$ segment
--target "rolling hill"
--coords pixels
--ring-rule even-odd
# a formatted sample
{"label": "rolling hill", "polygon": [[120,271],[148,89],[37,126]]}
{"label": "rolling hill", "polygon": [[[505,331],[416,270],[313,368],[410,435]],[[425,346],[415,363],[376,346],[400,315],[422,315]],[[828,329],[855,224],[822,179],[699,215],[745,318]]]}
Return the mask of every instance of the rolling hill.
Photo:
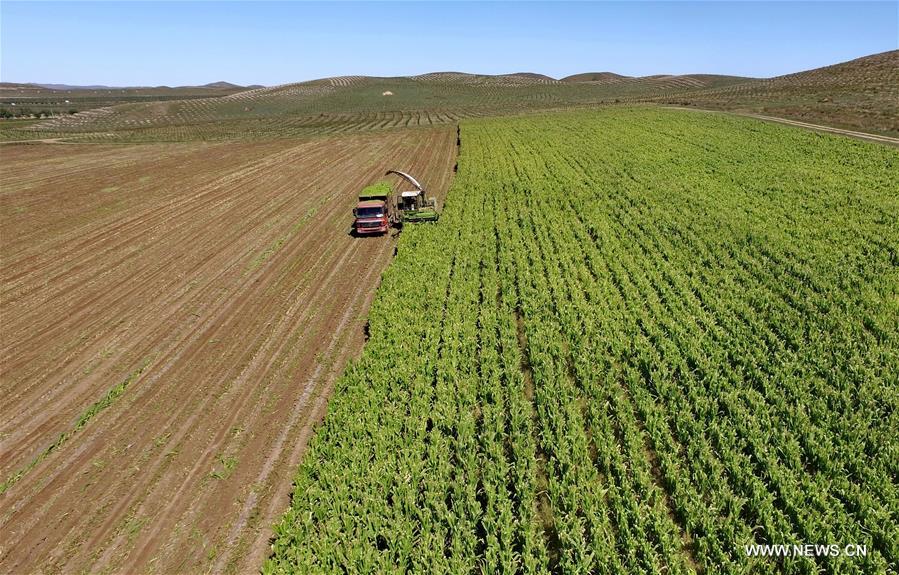
{"label": "rolling hill", "polygon": [[244,87],[226,82],[216,82],[199,86],[188,86],[118,87],[98,85],[85,86],[61,84],[14,83],[4,82],[0,84],[0,108],[16,112],[25,108],[36,113],[42,111],[54,114],[69,113],[72,109],[76,112],[128,103],[164,100],[172,100],[217,97],[236,93],[261,86]]}
{"label": "rolling hill", "polygon": [[686,104],[701,107],[764,114],[858,130],[894,135],[899,134],[899,49],[808,71],[766,79],[761,79],[695,91],[673,97],[669,95],[656,97],[652,101]]}
{"label": "rolling hill", "polygon": [[197,86],[129,86],[83,85],[53,84],[49,83],[22,83],[0,82],[0,92],[5,97],[16,95],[24,97],[34,94],[43,94],[56,92],[77,93],[89,93],[102,94],[114,92],[136,95],[165,95],[173,93],[192,95],[200,94],[217,95],[245,90],[251,88],[257,88],[263,86],[254,86],[246,87],[223,81],[219,81]]}
{"label": "rolling hill", "polygon": [[223,139],[274,130],[285,136],[454,122],[463,117],[498,115],[552,109],[589,106],[630,99],[679,94],[686,90],[725,85],[746,80],[723,77],[659,76],[625,79],[618,83],[564,82],[537,74],[519,73],[489,76],[454,72],[437,72],[418,76],[389,78],[357,76],[343,76],[248,90],[217,97],[134,103],[92,110],[66,117],[53,118],[40,124],[38,130],[62,133],[136,131],[151,139],[176,137],[177,127],[204,124],[208,138]]}
{"label": "rolling hill", "polygon": [[[765,114],[891,135],[899,134],[899,50],[822,68],[768,79],[702,74],[629,77],[607,72],[578,74],[557,80],[543,75],[525,72],[490,76],[448,71],[405,77],[342,76],[245,90],[222,83],[194,89],[218,92],[204,96],[146,98],[48,119],[28,128],[30,137],[70,137],[131,140],[242,139],[273,136],[291,137],[450,123],[466,117],[490,116],[623,103],[673,104]],[[4,139],[13,139],[6,129]]]}
{"label": "rolling hill", "polygon": [[591,72],[572,75],[561,78],[561,81],[566,82],[597,82],[610,83],[625,80],[633,77],[618,74],[611,72]]}

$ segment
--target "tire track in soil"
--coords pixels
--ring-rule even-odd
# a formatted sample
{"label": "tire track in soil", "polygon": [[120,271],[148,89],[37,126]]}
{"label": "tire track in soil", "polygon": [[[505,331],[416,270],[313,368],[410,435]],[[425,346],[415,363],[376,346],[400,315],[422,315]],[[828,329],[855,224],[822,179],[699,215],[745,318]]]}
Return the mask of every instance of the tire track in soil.
{"label": "tire track in soil", "polygon": [[[89,305],[87,306],[79,306],[79,311],[86,314],[90,313],[93,309],[93,307]],[[109,309],[113,302],[107,299],[103,303],[104,309]],[[124,296],[115,296],[119,299],[114,300],[114,303],[118,304],[127,298]],[[113,289],[107,287],[103,292],[112,292],[113,294],[117,294],[119,290]],[[165,267],[162,267],[155,272],[157,276],[165,272]],[[147,233],[143,230],[137,230],[137,236],[144,235]],[[182,241],[182,243],[188,244],[195,238],[189,238],[185,241]],[[27,344],[32,342],[25,342],[19,341],[18,344],[23,347]],[[131,282],[131,278],[129,278],[123,282],[126,284]],[[196,226],[188,220],[187,225],[191,225]],[[131,290],[127,295],[133,294],[135,290]],[[147,283],[146,280],[151,279],[145,277],[143,283]],[[92,329],[95,327],[91,324],[90,329]],[[113,286],[113,288],[116,288],[120,286]],[[58,321],[56,327],[58,330]],[[92,304],[95,302],[91,301],[90,304]],[[150,259],[149,257],[144,259]]]}
{"label": "tire track in soil", "polygon": [[[270,551],[269,543],[273,535],[272,522],[268,521],[255,531],[255,539],[243,545],[252,552],[246,553],[238,546],[231,546],[232,556],[227,564],[224,557],[218,565],[227,565],[227,572],[248,572],[257,570]],[[323,418],[327,399],[330,395],[334,382],[345,364],[344,359],[336,370],[332,364],[332,370],[323,382],[323,391],[317,396],[310,416],[298,421],[303,423],[293,442],[293,447],[286,461],[289,469],[294,470],[299,463],[302,452],[313,431],[313,426]],[[430,166],[424,172],[433,174],[430,189],[442,204],[454,174],[448,168],[451,163],[444,163],[447,157],[452,157],[454,165],[458,149],[446,149],[447,142],[432,139],[427,142],[428,148],[422,156],[435,164]],[[280,482],[273,486],[278,491],[270,500],[262,517],[277,517],[289,506],[293,483]],[[356,313],[359,329],[348,331],[342,328],[336,331],[358,339],[350,344],[353,349],[360,349],[364,343],[364,319],[374,297],[374,291],[366,290],[359,305],[365,312]],[[381,271],[393,257],[395,243],[384,245],[382,252],[383,263],[375,267]],[[246,521],[255,510],[250,503],[242,509],[238,522]],[[236,528],[229,536],[229,543],[239,532]],[[362,285],[373,284],[375,276],[370,276],[369,280]],[[265,465],[277,460],[270,455]]]}
{"label": "tire track in soil", "polygon": [[[49,324],[57,334],[68,334],[75,328],[71,326],[72,317],[90,315],[97,320],[83,328],[95,332],[108,314],[128,312],[134,313],[134,302],[126,303],[130,308],[117,308],[113,305],[125,301],[110,279],[93,289],[82,289],[72,294],[72,287],[68,287],[70,300],[85,292],[95,299],[86,301],[49,301],[42,297],[33,307],[35,311],[30,313],[27,305],[7,295],[3,296],[3,307],[15,305],[15,316],[5,312],[3,351],[16,350],[24,357],[18,362],[15,354],[3,353],[0,357],[0,362],[7,376],[3,378],[2,387],[9,406],[16,406],[11,417],[4,411],[3,430],[13,429],[8,438],[4,437],[2,455],[0,459],[0,471],[7,471],[3,465],[13,454],[7,447],[7,439],[16,441],[16,447],[22,447],[22,437],[14,435],[25,430],[20,423],[42,415],[44,403],[55,400],[54,393],[65,391],[71,394],[71,390],[59,381],[44,381],[47,373],[36,374],[28,371],[38,365],[48,365],[51,371],[58,371],[61,377],[64,373],[58,360],[47,353],[47,341],[29,338],[43,324]],[[171,264],[171,255],[151,253],[150,248],[143,248],[143,258],[155,267],[154,275],[147,275],[147,268],[129,269],[122,267],[120,261],[108,263],[109,268],[119,266],[122,275],[126,277],[125,283],[134,283],[134,276],[140,275],[141,282],[130,291],[142,298],[152,298],[152,291],[165,292],[167,287],[152,282],[166,274]],[[4,281],[7,277],[6,265],[15,270],[21,264],[13,258],[4,258]],[[47,313],[46,307],[55,304],[65,308],[65,314]],[[56,251],[49,241],[39,247],[52,256]],[[131,241],[137,241],[146,234],[146,229],[136,229]],[[75,283],[85,285],[90,281],[88,277],[76,276]],[[94,351],[79,343],[76,338],[75,345],[83,350]],[[104,241],[111,242],[107,234],[101,232]],[[54,278],[46,278],[42,283],[49,285]],[[70,237],[63,235],[62,242],[72,241]],[[36,290],[50,291],[41,285]],[[164,251],[171,252],[171,247],[163,246]],[[97,396],[95,392],[83,399]],[[115,236],[121,235],[121,231],[116,229]],[[92,258],[94,254],[88,253],[86,258]],[[4,253],[7,246],[4,240]]]}
{"label": "tire track in soil", "polygon": [[[26,384],[30,391],[3,408],[3,421],[36,401],[49,418],[17,433],[39,448],[111,385],[110,378],[149,357],[153,360],[126,393],[0,498],[0,571],[88,571],[143,572],[256,570],[267,553],[271,525],[287,504],[293,473],[338,373],[363,344],[362,323],[381,271],[390,260],[395,241],[385,238],[352,240],[347,234],[355,192],[393,166],[420,174],[441,199],[450,182],[455,155],[452,128],[336,138],[302,143],[144,146],[146,156],[129,161],[132,180],[167,154],[179,159],[181,170],[169,165],[168,181],[133,187],[144,192],[123,205],[124,212],[81,222],[48,222],[54,237],[14,251],[15,260],[29,258],[74,284],[73,292],[41,311],[57,321],[75,314],[65,307],[90,294],[78,323],[28,342],[37,356],[46,357],[44,369],[60,369],[57,378],[43,377],[44,371],[32,370],[21,376],[7,368],[7,357],[27,357],[16,338],[4,335],[1,385]],[[94,188],[107,176],[86,173],[82,195],[76,187],[60,218],[94,210],[99,200]],[[16,278],[27,289],[16,304],[40,310],[40,272]],[[197,182],[197,168],[207,163],[222,172],[204,173],[209,189],[183,194],[173,176]],[[69,265],[86,262],[70,276],[37,251],[50,245],[49,255],[69,247]],[[85,377],[77,378],[98,350],[110,345],[122,347]],[[4,242],[0,276],[6,289],[15,266]],[[142,248],[136,262],[120,255],[148,234],[157,234]],[[6,201],[0,196],[0,224],[17,215]],[[108,270],[98,280],[79,283],[92,266]],[[97,335],[80,342],[70,332],[86,327]],[[285,236],[279,247],[254,269],[252,263]],[[2,469],[28,463],[25,451]],[[126,298],[105,286],[131,286]],[[70,246],[77,233],[85,239],[80,252]],[[38,187],[52,185],[56,178],[42,175]],[[60,175],[77,162],[61,162],[56,169]],[[125,329],[116,327],[122,313],[130,314]],[[95,247],[115,244],[98,258]],[[1,303],[5,325],[9,309],[5,297]],[[292,230],[311,210],[315,214],[296,230]],[[226,473],[221,464],[231,458],[236,462]],[[212,209],[215,219],[197,216]],[[186,240],[190,247],[172,249]]]}

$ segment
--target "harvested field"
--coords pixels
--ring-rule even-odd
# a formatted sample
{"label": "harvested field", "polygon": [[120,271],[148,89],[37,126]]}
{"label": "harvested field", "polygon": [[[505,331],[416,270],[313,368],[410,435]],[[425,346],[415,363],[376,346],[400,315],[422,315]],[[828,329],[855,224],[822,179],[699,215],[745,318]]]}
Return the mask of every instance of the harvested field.
{"label": "harvested field", "polygon": [[348,234],[355,193],[391,168],[406,169],[419,176],[441,200],[450,183],[455,154],[454,126],[295,142],[138,145],[4,146],[0,176],[0,228],[3,234],[0,268],[0,311],[3,327],[0,345],[0,493],[0,572],[148,572],[255,571],[267,555],[272,522],[283,512],[300,455],[336,378],[364,341],[364,316],[396,242],[391,238],[352,239]]}

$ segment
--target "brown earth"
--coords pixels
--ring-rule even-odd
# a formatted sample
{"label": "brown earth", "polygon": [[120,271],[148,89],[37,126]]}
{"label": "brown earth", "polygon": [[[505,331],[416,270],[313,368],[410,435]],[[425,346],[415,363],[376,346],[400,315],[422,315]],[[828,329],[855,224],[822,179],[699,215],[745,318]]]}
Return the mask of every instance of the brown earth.
{"label": "brown earth", "polygon": [[355,239],[348,234],[355,193],[393,167],[417,174],[441,199],[450,184],[455,156],[455,128],[447,127],[295,142],[138,145],[3,146],[0,176],[0,322],[0,479],[8,482],[0,498],[0,572],[255,572],[267,553],[271,525],[287,506],[292,477],[306,441],[322,415],[335,378],[364,343],[364,319],[382,270],[392,257],[395,240],[390,237]]}
{"label": "brown earth", "polygon": [[662,95],[651,99],[657,102],[772,116],[813,124],[821,124],[853,131],[860,131],[894,137],[899,136],[899,49],[825,67],[768,79],[761,79],[673,95]]}

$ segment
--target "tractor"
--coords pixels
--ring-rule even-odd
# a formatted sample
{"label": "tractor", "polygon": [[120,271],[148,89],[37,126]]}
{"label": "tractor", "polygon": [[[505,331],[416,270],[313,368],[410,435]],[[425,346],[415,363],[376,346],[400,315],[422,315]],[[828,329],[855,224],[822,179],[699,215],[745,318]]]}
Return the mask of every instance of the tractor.
{"label": "tractor", "polygon": [[437,210],[437,200],[433,197],[428,198],[424,189],[418,181],[409,174],[395,170],[390,170],[384,175],[396,174],[411,184],[416,189],[409,191],[402,191],[395,198],[395,211],[397,223],[401,226],[404,222],[420,222],[437,221],[439,217]]}
{"label": "tractor", "polygon": [[401,227],[406,222],[423,222],[436,221],[439,216],[436,197],[427,198],[424,189],[418,181],[410,175],[396,170],[390,170],[385,175],[396,174],[414,186],[415,190],[394,194],[391,185],[385,181],[368,186],[360,192],[357,204],[353,211],[354,216],[353,233],[358,236],[365,235],[385,235],[391,226]]}

